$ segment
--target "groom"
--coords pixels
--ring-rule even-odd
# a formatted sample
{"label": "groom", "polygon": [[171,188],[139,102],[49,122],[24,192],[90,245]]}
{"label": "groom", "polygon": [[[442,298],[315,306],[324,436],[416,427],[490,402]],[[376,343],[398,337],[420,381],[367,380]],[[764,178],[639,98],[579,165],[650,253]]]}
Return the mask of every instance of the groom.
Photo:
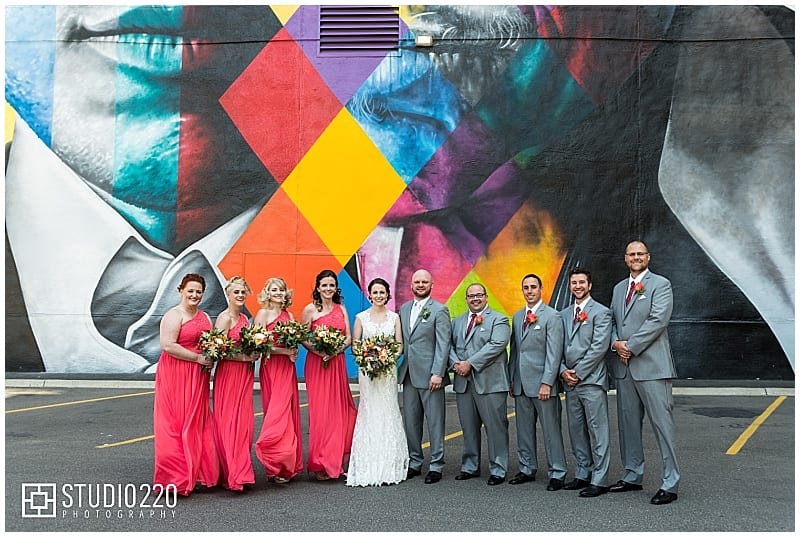
{"label": "groom", "polygon": [[427,420],[431,451],[429,470],[424,481],[427,485],[441,480],[444,460],[445,401],[444,386],[450,382],[446,372],[450,350],[451,326],[448,307],[430,297],[433,284],[432,276],[427,270],[421,269],[413,273],[411,286],[414,299],[402,305],[399,312],[401,323],[405,357],[398,371],[398,378],[403,387],[402,393],[404,422],[409,454],[408,479],[420,475],[423,461],[422,443],[423,419]]}

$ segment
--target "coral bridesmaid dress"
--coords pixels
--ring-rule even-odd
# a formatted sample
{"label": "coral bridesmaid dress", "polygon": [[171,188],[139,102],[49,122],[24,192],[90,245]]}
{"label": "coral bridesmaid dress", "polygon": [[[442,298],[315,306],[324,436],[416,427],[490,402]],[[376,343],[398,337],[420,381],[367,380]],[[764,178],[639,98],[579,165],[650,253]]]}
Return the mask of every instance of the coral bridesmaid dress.
{"label": "coral bridesmaid dress", "polygon": [[[154,429],[155,465],[153,482],[165,487],[169,484],[175,484],[180,495],[189,495],[197,483],[207,486],[216,486],[219,480],[219,466],[214,438],[213,421],[209,405],[210,387],[210,372],[197,363],[181,360],[162,351],[159,360],[155,379],[154,416]],[[186,349],[199,354],[198,344],[201,333],[212,328],[211,321],[205,312],[199,310],[195,317],[181,326],[177,342]]]}
{"label": "coral bridesmaid dress", "polygon": [[[303,465],[302,438],[299,396],[295,365],[288,355],[272,353],[268,361],[261,360],[260,375],[261,394],[264,420],[255,450],[258,458],[264,466],[267,476],[288,480],[302,472]],[[285,322],[290,320],[290,315],[283,310],[278,317],[265,328],[272,330],[277,322]]]}
{"label": "coral bridesmaid dress", "polygon": [[[307,388],[309,423],[309,437],[307,469],[311,472],[325,472],[330,478],[338,478],[343,472],[343,466],[349,459],[356,416],[356,409],[349,387],[344,354],[342,352],[329,360],[327,368],[322,368],[322,357],[309,350],[305,364],[305,376]],[[345,322],[343,310],[340,305],[335,304],[331,312],[310,323],[312,331],[316,326],[324,325],[345,331]]]}
{"label": "coral bridesmaid dress", "polygon": [[[255,480],[251,458],[251,448],[254,432],[253,388],[254,378],[253,362],[222,360],[217,363],[214,383],[213,412],[222,477],[221,485],[230,490],[242,491],[244,485],[253,485]],[[247,317],[240,313],[239,321],[227,332],[232,340],[239,340],[241,328],[248,325]]]}

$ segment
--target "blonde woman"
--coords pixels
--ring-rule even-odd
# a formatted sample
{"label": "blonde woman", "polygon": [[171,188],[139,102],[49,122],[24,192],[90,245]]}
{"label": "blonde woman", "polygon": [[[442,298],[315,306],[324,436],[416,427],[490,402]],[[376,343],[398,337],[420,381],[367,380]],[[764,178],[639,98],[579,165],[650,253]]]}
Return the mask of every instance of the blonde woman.
{"label": "blonde woman", "polygon": [[[254,376],[253,362],[256,357],[243,354],[238,354],[219,361],[214,378],[214,396],[213,401],[217,448],[219,454],[221,470],[221,485],[230,490],[240,492],[255,482],[250,453],[254,434],[253,391]],[[242,311],[245,301],[251,290],[246,281],[240,276],[234,276],[226,284],[225,291],[229,306],[217,316],[215,327],[226,332],[232,340],[239,340],[241,328],[249,325],[248,318]]]}
{"label": "blonde woman", "polygon": [[[256,443],[256,455],[264,466],[267,476],[276,483],[286,483],[303,470],[300,406],[295,364],[298,350],[274,346],[268,360],[262,359],[259,373],[260,379],[263,416],[262,428]],[[292,292],[282,278],[272,277],[267,280],[258,298],[261,308],[255,316],[254,323],[270,330],[274,329],[276,323],[292,320],[294,316],[286,310],[292,303]]]}

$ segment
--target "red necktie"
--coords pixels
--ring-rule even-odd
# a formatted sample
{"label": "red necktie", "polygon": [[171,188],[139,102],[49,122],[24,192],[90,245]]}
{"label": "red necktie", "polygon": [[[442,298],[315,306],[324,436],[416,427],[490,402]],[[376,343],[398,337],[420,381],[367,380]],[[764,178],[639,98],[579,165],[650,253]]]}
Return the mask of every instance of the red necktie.
{"label": "red necktie", "polygon": [[581,310],[579,306],[577,306],[575,312],[574,321],[572,322],[577,323],[580,321],[580,316]]}
{"label": "red necktie", "polygon": [[467,328],[466,332],[466,336],[468,336],[473,328],[476,316],[476,313],[471,313],[470,319]]}
{"label": "red necktie", "polygon": [[625,305],[628,306],[631,300],[633,292],[634,292],[635,285],[635,281],[631,281],[629,290],[625,301]]}
{"label": "red necktie", "polygon": [[533,313],[532,312],[531,310],[526,310],[525,320],[524,321],[523,326],[523,330],[526,330],[531,323],[528,320],[529,316]]}

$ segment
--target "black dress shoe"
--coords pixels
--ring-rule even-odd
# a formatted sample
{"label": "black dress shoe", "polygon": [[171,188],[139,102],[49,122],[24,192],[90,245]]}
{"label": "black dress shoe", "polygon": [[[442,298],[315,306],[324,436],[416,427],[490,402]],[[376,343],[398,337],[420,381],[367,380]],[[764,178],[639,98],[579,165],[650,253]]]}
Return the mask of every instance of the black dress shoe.
{"label": "black dress shoe", "polygon": [[590,482],[586,480],[576,478],[562,487],[566,490],[579,490],[588,487],[590,484]]}
{"label": "black dress shoe", "polygon": [[409,468],[407,472],[407,479],[410,479],[417,476],[421,475],[421,471],[418,469]]}
{"label": "black dress shoe", "polygon": [[455,478],[457,480],[467,480],[472,478],[479,477],[479,474],[473,474],[466,472],[461,471]]}
{"label": "black dress shoe", "polygon": [[579,494],[579,496],[584,497],[596,497],[606,493],[609,491],[609,487],[600,486],[594,485],[589,485],[588,487],[582,490]]}
{"label": "black dress shoe", "polygon": [[491,475],[487,482],[488,485],[493,486],[498,485],[504,482],[506,478],[498,476],[492,475]]}
{"label": "black dress shoe", "polygon": [[620,479],[619,481],[610,487],[609,492],[622,492],[642,490],[643,489],[642,485],[633,484]]}
{"label": "black dress shoe", "polygon": [[520,472],[514,476],[510,481],[509,479],[509,484],[514,485],[521,484],[532,481],[535,481],[535,476],[526,474],[524,472]]}
{"label": "black dress shoe", "polygon": [[551,478],[546,488],[547,491],[556,491],[560,490],[564,488],[564,481],[559,479]]}
{"label": "black dress shoe", "polygon": [[651,500],[650,504],[658,505],[669,504],[677,499],[677,494],[659,489],[659,491],[655,494]]}
{"label": "black dress shoe", "polygon": [[442,475],[440,472],[436,471],[429,471],[425,478],[424,482],[427,484],[430,484],[438,482],[442,479]]}

